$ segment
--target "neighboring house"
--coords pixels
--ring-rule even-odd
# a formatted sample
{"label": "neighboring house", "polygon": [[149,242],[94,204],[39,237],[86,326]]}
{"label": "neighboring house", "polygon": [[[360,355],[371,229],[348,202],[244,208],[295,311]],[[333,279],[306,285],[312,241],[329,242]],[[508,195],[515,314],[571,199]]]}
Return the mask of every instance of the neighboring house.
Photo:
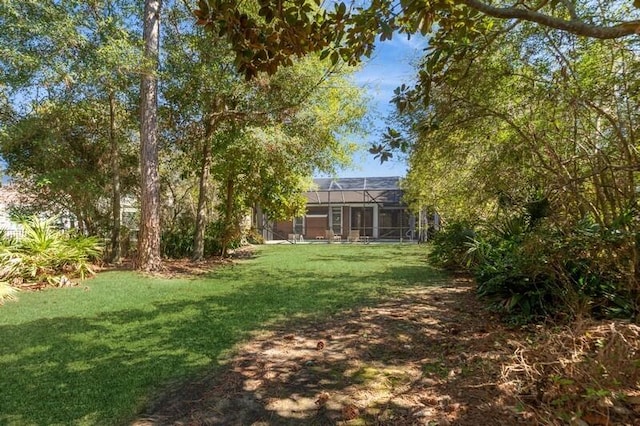
{"label": "neighboring house", "polygon": [[400,177],[369,177],[367,178],[324,178],[314,179],[314,190],[305,193],[307,200],[307,210],[306,214],[291,221],[275,222],[263,221],[262,233],[266,241],[281,240],[344,240],[351,241],[386,240],[401,240],[417,238],[415,216],[409,212],[407,205],[402,200],[403,192],[399,185]]}
{"label": "neighboring house", "polygon": [[[29,201],[28,195],[19,192],[11,183],[0,186],[0,232],[4,232],[5,236],[16,237],[21,237],[24,232],[22,225],[11,220],[10,213],[12,207],[20,206]],[[126,228],[129,233],[128,237],[135,241],[138,229],[139,208],[137,207],[135,199],[129,196],[124,196],[121,202],[121,221],[122,227]],[[64,210],[59,214],[45,213],[38,215],[42,218],[56,217],[56,220],[53,225],[57,228],[67,230],[77,227],[77,219],[71,212]]]}
{"label": "neighboring house", "polygon": [[4,235],[8,237],[21,237],[23,233],[23,229],[21,225],[11,220],[10,215],[10,208],[14,205],[19,203],[19,193],[9,185],[5,186],[0,186],[0,232],[4,232]]}

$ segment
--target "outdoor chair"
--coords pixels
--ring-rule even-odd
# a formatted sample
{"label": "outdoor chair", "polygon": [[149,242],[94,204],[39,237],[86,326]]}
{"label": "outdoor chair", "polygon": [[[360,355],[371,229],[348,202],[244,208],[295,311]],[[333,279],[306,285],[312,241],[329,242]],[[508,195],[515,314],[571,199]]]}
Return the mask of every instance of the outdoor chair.
{"label": "outdoor chair", "polygon": [[334,241],[334,237],[335,235],[333,231],[331,230],[326,230],[325,233],[325,237],[328,242],[331,243]]}
{"label": "outdoor chair", "polygon": [[358,230],[351,230],[349,233],[347,240],[349,242],[356,242],[360,241],[360,231]]}
{"label": "outdoor chair", "polygon": [[298,242],[300,242],[304,241],[302,234],[297,234],[293,233],[295,234],[288,234],[288,241],[294,244]]}

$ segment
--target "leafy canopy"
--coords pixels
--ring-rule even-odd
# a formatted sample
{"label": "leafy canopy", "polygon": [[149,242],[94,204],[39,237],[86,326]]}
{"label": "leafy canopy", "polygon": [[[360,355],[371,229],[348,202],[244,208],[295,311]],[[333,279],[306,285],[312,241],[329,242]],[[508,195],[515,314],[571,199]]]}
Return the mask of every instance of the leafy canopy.
{"label": "leafy canopy", "polygon": [[344,2],[334,3],[333,8],[323,9],[320,0],[258,0],[258,18],[253,14],[250,6],[229,0],[199,0],[197,9],[193,11],[197,23],[228,37],[236,54],[236,66],[249,79],[261,71],[272,73],[281,65],[290,65],[295,57],[300,57],[310,52],[322,52],[323,57],[330,57],[334,64],[343,59],[351,64],[372,53],[377,35],[382,40],[391,39],[394,33],[430,35],[434,57],[450,55],[456,45],[469,43],[491,31],[492,25],[486,16],[513,21],[528,21],[543,26],[590,38],[613,39],[631,36],[640,33],[639,1],[629,2],[627,16],[620,20],[605,11],[595,15],[589,13],[588,3],[569,0],[513,1],[485,2],[477,0],[373,0],[363,3],[355,2],[348,5]]}

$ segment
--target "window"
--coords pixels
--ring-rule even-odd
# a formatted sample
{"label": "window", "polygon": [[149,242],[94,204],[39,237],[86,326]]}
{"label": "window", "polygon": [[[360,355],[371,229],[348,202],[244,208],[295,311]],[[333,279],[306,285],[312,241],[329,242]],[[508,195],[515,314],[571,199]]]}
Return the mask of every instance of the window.
{"label": "window", "polygon": [[304,234],[304,218],[302,217],[295,217],[293,223],[293,230],[295,234]]}
{"label": "window", "polygon": [[342,207],[332,207],[331,213],[332,215],[332,221],[331,228],[333,231],[335,235],[342,235]]}

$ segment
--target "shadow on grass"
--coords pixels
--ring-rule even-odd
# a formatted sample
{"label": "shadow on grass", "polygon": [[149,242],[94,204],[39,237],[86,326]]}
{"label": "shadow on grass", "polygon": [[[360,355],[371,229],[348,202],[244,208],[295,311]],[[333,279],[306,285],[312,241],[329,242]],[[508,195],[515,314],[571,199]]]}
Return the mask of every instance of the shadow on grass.
{"label": "shadow on grass", "polygon": [[[515,400],[497,384],[501,357],[510,356],[510,350],[504,346],[509,334],[481,311],[468,282],[462,285],[436,288],[428,291],[412,291],[403,297],[381,301],[376,306],[348,312],[320,322],[304,320],[278,324],[268,335],[255,338],[242,347],[238,355],[213,375],[175,387],[156,403],[138,425],[188,424],[193,425],[336,425],[352,419],[356,424],[379,425],[416,425],[449,424],[474,426],[483,424],[508,425],[527,423],[510,409]],[[324,342],[320,349],[316,342]]]}
{"label": "shadow on grass", "polygon": [[[0,423],[14,425],[31,424],[126,424],[146,405],[149,397],[172,381],[193,377],[216,368],[220,359],[240,341],[247,338],[251,332],[275,326],[279,322],[296,317],[324,318],[349,308],[369,305],[384,296],[407,287],[442,284],[445,277],[415,262],[393,268],[369,265],[358,256],[362,265],[358,267],[353,260],[345,259],[346,249],[324,259],[319,268],[309,268],[307,258],[296,267],[277,268],[271,264],[250,263],[225,269],[191,285],[200,287],[191,295],[189,286],[177,288],[177,300],[151,302],[143,309],[114,310],[83,316],[42,318],[16,325],[0,325],[0,390]],[[201,287],[224,290],[207,295]],[[127,291],[125,286],[113,291]]]}

